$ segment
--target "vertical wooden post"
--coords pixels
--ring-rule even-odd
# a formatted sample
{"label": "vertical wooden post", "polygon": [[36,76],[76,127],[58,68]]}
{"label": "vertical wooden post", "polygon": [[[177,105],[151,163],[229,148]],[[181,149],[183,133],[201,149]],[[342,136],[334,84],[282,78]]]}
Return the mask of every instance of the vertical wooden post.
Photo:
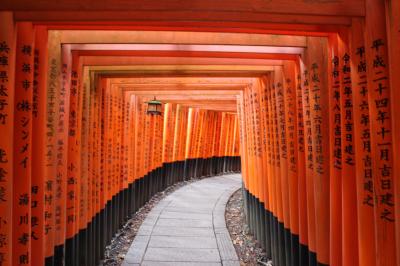
{"label": "vertical wooden post", "polygon": [[338,59],[341,83],[340,99],[341,103],[341,119],[342,139],[341,143],[342,147],[342,227],[342,247],[343,265],[356,265],[359,263],[358,246],[357,213],[357,194],[356,183],[355,160],[354,132],[353,113],[353,98],[352,100],[353,90],[351,80],[351,75],[350,54],[348,46],[348,32],[338,35],[338,47],[339,55]]}
{"label": "vertical wooden post", "polygon": [[302,75],[299,62],[298,60],[295,68],[296,76],[296,102],[297,124],[298,148],[298,194],[299,218],[299,265],[308,265],[308,253],[307,249],[308,245],[308,236],[307,205],[306,160],[305,149],[306,145],[305,132],[305,127],[303,107],[303,100],[302,96],[303,92]]}
{"label": "vertical wooden post", "polygon": [[12,248],[13,242],[12,230],[13,224],[12,210],[13,208],[13,181],[14,179],[13,168],[14,157],[13,144],[14,103],[14,97],[15,85],[14,81],[15,65],[15,33],[13,17],[13,13],[2,11],[0,14],[0,103],[0,130],[2,136],[0,139],[0,178],[1,182],[0,187],[0,264],[8,266],[13,264],[15,260],[12,258],[13,254]]}
{"label": "vertical wooden post", "polygon": [[271,214],[272,202],[271,179],[272,177],[270,173],[270,136],[269,125],[268,98],[268,91],[269,81],[267,77],[263,77],[260,81],[259,91],[260,95],[261,123],[262,145],[263,158],[262,159],[263,167],[263,171],[262,175],[265,179],[264,204],[264,212],[263,214],[265,217],[263,221],[265,225],[265,230],[264,235],[265,243],[264,243],[266,251],[267,256],[271,257],[271,246],[272,242],[271,235]]}
{"label": "vertical wooden post", "polygon": [[131,107],[130,115],[131,123],[130,131],[131,145],[129,157],[130,157],[129,165],[130,167],[130,179],[129,181],[132,185],[136,178],[135,169],[135,159],[136,145],[135,147],[136,139],[136,121],[135,119],[137,107],[137,98],[135,95],[131,95],[130,103]]}
{"label": "vertical wooden post", "polygon": [[135,178],[136,176],[135,182],[139,180],[142,176],[141,175],[141,159],[142,161],[141,152],[143,143],[142,140],[142,126],[143,126],[141,118],[142,116],[142,108],[143,108],[142,104],[139,99],[137,99],[137,103],[135,111],[135,148],[136,146],[135,155]]}
{"label": "vertical wooden post", "polygon": [[62,184],[56,183],[57,175],[57,142],[58,136],[57,132],[58,116],[57,118],[58,110],[57,106],[59,102],[57,101],[60,91],[59,87],[60,83],[61,49],[59,44],[60,32],[56,31],[52,31],[48,33],[47,57],[45,54],[43,59],[47,61],[47,78],[45,86],[46,88],[46,127],[45,168],[45,183],[50,185],[45,187],[45,197],[50,199],[54,197],[54,201],[46,201],[45,206],[45,216],[44,220],[45,234],[45,244],[46,262],[53,260],[52,255],[54,254],[55,238],[61,239],[60,244],[65,242],[65,238],[62,232],[64,229],[64,219],[60,220],[62,225],[55,225],[55,216],[62,215],[65,213],[65,207],[57,211],[55,208],[61,207],[66,202],[60,202],[55,195],[54,191],[66,187]]}
{"label": "vertical wooden post", "polygon": [[182,111],[181,125],[180,144],[179,150],[180,148],[179,155],[179,161],[183,163],[184,159],[185,161],[186,142],[187,133],[188,117],[188,108],[186,107],[184,107]]}
{"label": "vertical wooden post", "polygon": [[173,145],[173,157],[172,161],[174,162],[177,161],[178,154],[179,148],[178,150],[179,140],[179,135],[180,119],[182,106],[178,104],[177,106],[175,120],[175,124],[174,122],[175,127],[173,137],[174,140]]}
{"label": "vertical wooden post", "polygon": [[[32,231],[31,235],[32,245],[32,265],[43,265],[45,262],[44,258],[53,256],[53,244],[49,253],[45,252],[45,232],[45,222],[49,217],[45,211],[45,205],[53,205],[53,194],[48,193],[44,177],[45,176],[46,162],[45,152],[46,150],[46,91],[47,51],[47,28],[38,26],[35,33],[35,46],[33,70],[34,76],[32,88],[33,93],[32,110],[32,126],[35,130],[32,131],[32,197],[32,216],[31,221]],[[53,185],[49,184],[50,188]]]}
{"label": "vertical wooden post", "polygon": [[375,215],[376,251],[376,264],[384,266],[389,265],[393,265],[397,258],[395,236],[394,177],[393,166],[393,142],[392,115],[397,115],[391,113],[391,101],[392,103],[389,75],[388,47],[385,20],[385,7],[383,1],[375,0],[366,0],[366,12],[365,35],[365,44],[367,75],[367,84],[369,104],[371,132],[371,147],[373,166],[374,189],[376,197]]}
{"label": "vertical wooden post", "polygon": [[284,79],[282,67],[275,67],[275,71],[274,76],[276,101],[277,115],[277,130],[279,142],[279,148],[280,160],[279,164],[280,174],[280,179],[278,180],[279,190],[281,194],[282,200],[283,223],[282,234],[284,243],[285,251],[285,264],[290,266],[291,256],[291,247],[289,231],[290,229],[290,220],[289,197],[288,167],[288,154],[286,132],[287,134],[287,127],[285,118],[285,114],[287,111],[285,108],[285,94]]}
{"label": "vertical wooden post", "polygon": [[311,121],[312,120],[311,113],[311,105],[310,80],[309,69],[305,62],[300,61],[300,66],[303,88],[302,98],[303,110],[305,139],[306,141],[305,148],[306,164],[306,168],[305,172],[306,176],[306,184],[307,206],[307,217],[308,239],[309,263],[315,263],[316,242],[315,215],[314,190],[314,185],[313,172],[314,168],[313,151],[313,139]]}
{"label": "vertical wooden post", "polygon": [[271,94],[271,106],[273,126],[274,154],[275,159],[274,168],[274,196],[276,200],[276,219],[275,228],[277,248],[276,257],[276,264],[282,265],[286,265],[285,256],[284,228],[284,221],[283,204],[281,184],[281,159],[280,136],[279,119],[279,115],[277,105],[278,98],[277,93],[275,73],[271,77],[271,82],[272,84],[270,92]]}
{"label": "vertical wooden post", "polygon": [[[90,244],[88,223],[91,217],[90,210],[91,206],[90,201],[91,197],[90,192],[90,181],[88,173],[88,162],[89,158],[88,153],[89,118],[90,106],[89,99],[90,93],[89,74],[87,69],[83,69],[81,62],[79,62],[79,75],[81,95],[79,102],[80,117],[79,121],[80,141],[80,151],[79,155],[80,165],[79,181],[78,185],[79,191],[79,198],[77,207],[79,223],[77,225],[76,232],[76,236],[78,239],[79,261],[83,264],[90,264]],[[91,86],[94,86],[93,82]]]}
{"label": "vertical wooden post", "polygon": [[[240,95],[237,97],[238,105],[238,114],[240,122],[240,140],[241,144],[240,149],[241,156],[242,172],[242,177],[244,185],[244,188],[248,190],[248,174],[247,170],[248,164],[247,154],[248,150],[247,145],[248,145],[247,138],[247,130],[245,110],[244,99],[244,93],[240,91]],[[220,116],[218,114],[217,121],[217,125],[219,124],[219,120],[218,120]],[[216,127],[216,136],[218,131]],[[214,141],[214,146],[216,145],[216,141]],[[246,217],[248,217],[248,213],[247,212]],[[215,156],[215,151],[214,154]]]}
{"label": "vertical wooden post", "polygon": [[370,121],[368,97],[367,82],[367,74],[365,54],[365,43],[363,34],[364,30],[362,19],[353,19],[351,30],[351,40],[350,44],[351,54],[351,65],[353,96],[354,126],[355,157],[357,185],[357,200],[358,222],[358,238],[359,260],[360,265],[375,265],[375,234],[371,232],[375,232],[374,215],[374,207],[375,203],[372,170]]}
{"label": "vertical wooden post", "polygon": [[341,88],[338,45],[338,39],[336,34],[332,34],[329,38],[331,65],[330,69],[331,79],[331,85],[329,89],[329,104],[330,110],[329,114],[330,130],[330,183],[330,264],[338,266],[342,264],[342,153],[342,138],[341,115],[341,97],[340,92]]}
{"label": "vertical wooden post", "polygon": [[329,98],[328,93],[329,89],[328,68],[328,47],[326,38],[308,37],[307,39],[309,58],[310,89],[311,123],[313,140],[314,180],[314,189],[316,242],[317,262],[323,264],[329,264],[329,184]]}
{"label": "vertical wooden post", "polygon": [[296,88],[295,64],[292,60],[284,63],[283,67],[284,75],[284,79],[285,115],[286,125],[287,130],[286,131],[288,162],[288,186],[290,219],[291,247],[291,263],[292,265],[297,263],[299,259],[298,245],[299,225],[298,193],[298,156],[297,152],[298,148],[297,129],[296,100]]}
{"label": "vertical wooden post", "polygon": [[[393,146],[398,148],[394,149],[393,166],[393,177],[399,177],[400,175],[400,119],[398,115],[400,112],[399,101],[400,103],[400,63],[400,17],[400,0],[392,0],[390,1],[385,1],[386,5],[386,24],[389,52],[389,62],[390,66],[389,70],[390,80],[390,87],[391,89],[390,94],[392,99],[391,104],[391,111],[393,115],[391,119],[392,120],[393,138]],[[395,216],[396,224],[396,243],[397,265],[400,265],[400,190],[400,178],[394,178],[395,209],[396,217]]]}
{"label": "vertical wooden post", "polygon": [[31,180],[32,121],[33,79],[34,65],[34,30],[31,22],[19,22],[17,26],[16,65],[15,66],[15,90],[14,113],[14,178],[13,187],[13,265],[29,265],[31,261]]}
{"label": "vertical wooden post", "polygon": [[188,116],[187,133],[186,142],[185,147],[186,145],[185,154],[185,158],[186,160],[189,159],[190,153],[190,148],[192,144],[192,140],[193,122],[193,114],[194,116],[193,108],[189,108],[188,112]]}
{"label": "vertical wooden post", "polygon": [[[69,143],[68,144],[70,115],[70,96],[74,87],[76,90],[76,84],[72,84],[72,80],[76,80],[76,78],[72,77],[72,56],[69,46],[63,46],[61,52],[61,62],[57,61],[56,62],[61,65],[60,73],[57,73],[58,79],[58,84],[55,88],[57,107],[55,121],[55,152],[54,164],[56,168],[56,176],[54,193],[56,205],[54,211],[54,223],[56,228],[55,245],[63,245],[65,240],[66,212],[66,200],[67,196],[66,187],[68,183],[68,178],[67,174],[69,165],[67,163]],[[56,54],[51,60],[53,65],[58,58]],[[51,82],[55,82],[54,74],[50,76],[52,78]],[[77,56],[74,57],[75,63],[76,65],[77,63]],[[55,51],[59,51],[58,46]]]}
{"label": "vertical wooden post", "polygon": [[[106,130],[106,125],[105,121],[106,113],[105,89],[106,84],[105,83],[105,79],[100,79],[99,83],[100,89],[99,87],[100,101],[100,114],[99,112],[100,120],[100,135],[101,133],[100,142],[101,149],[100,152],[100,163],[101,161],[100,170],[101,179],[100,182],[100,198],[101,206],[104,212],[104,217],[106,217],[106,210],[107,212],[106,206],[108,198],[107,197],[107,181],[106,158],[106,138],[105,134]],[[102,239],[104,244],[105,240],[104,234]],[[101,229],[104,230],[104,227]],[[101,218],[104,219],[106,218]]]}
{"label": "vertical wooden post", "polygon": [[66,261],[72,261],[76,259],[77,255],[75,254],[76,250],[75,235],[79,227],[79,191],[81,162],[80,161],[80,127],[81,113],[80,109],[81,105],[81,97],[82,93],[80,89],[79,74],[79,68],[78,55],[73,52],[72,59],[71,73],[70,100],[68,137],[67,174],[66,199]]}
{"label": "vertical wooden post", "polygon": [[267,158],[268,168],[268,177],[269,193],[270,221],[271,255],[274,261],[278,258],[277,245],[277,238],[276,223],[278,215],[277,208],[277,201],[275,189],[275,184],[276,180],[275,175],[275,166],[276,160],[274,144],[275,144],[274,119],[274,114],[272,108],[272,100],[271,96],[272,84],[271,75],[267,75],[265,81],[265,89],[267,109],[267,116],[266,118],[268,143],[268,154]]}

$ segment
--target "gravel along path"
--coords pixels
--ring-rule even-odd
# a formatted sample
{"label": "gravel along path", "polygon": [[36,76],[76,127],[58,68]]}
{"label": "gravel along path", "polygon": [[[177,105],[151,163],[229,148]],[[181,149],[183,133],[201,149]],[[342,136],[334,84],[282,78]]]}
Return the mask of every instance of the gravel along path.
{"label": "gravel along path", "polygon": [[240,261],[240,265],[272,265],[271,261],[267,260],[265,252],[260,246],[257,240],[249,233],[249,229],[247,225],[244,211],[242,190],[240,189],[233,193],[227,204],[225,214],[226,224],[238,256]]}

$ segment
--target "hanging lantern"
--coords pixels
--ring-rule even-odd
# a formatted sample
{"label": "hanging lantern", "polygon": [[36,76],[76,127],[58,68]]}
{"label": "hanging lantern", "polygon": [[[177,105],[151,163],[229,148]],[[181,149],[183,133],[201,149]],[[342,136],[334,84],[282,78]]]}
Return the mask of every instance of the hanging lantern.
{"label": "hanging lantern", "polygon": [[162,103],[159,101],[154,97],[154,99],[150,101],[147,102],[148,105],[147,110],[147,114],[154,115],[161,115],[162,111]]}

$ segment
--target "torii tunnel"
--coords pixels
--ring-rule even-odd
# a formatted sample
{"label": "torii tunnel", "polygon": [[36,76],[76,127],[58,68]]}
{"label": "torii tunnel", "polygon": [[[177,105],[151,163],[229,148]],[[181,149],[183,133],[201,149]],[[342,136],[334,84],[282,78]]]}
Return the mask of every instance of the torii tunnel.
{"label": "torii tunnel", "polygon": [[[400,0],[307,1],[303,0],[191,0],[187,1],[61,0],[56,1],[0,0],[0,265],[98,265],[112,237],[127,219],[156,193],[179,181],[241,171],[247,219],[251,230],[275,265],[282,266],[297,265],[400,266]],[[155,97],[163,103],[161,115],[147,115],[147,102]]]}

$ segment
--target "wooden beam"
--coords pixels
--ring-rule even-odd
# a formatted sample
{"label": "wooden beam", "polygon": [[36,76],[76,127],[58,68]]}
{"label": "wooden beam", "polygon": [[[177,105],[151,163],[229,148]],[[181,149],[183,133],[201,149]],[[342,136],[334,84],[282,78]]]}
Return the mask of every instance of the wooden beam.
{"label": "wooden beam", "polygon": [[182,91],[190,91],[194,92],[199,91],[221,91],[219,90],[238,92],[242,91],[247,84],[232,84],[234,85],[229,84],[209,85],[193,85],[195,84],[187,85],[168,84],[162,85],[154,85],[144,84],[140,85],[136,84],[126,84],[112,83],[113,86],[117,86],[121,89],[125,91],[158,91],[162,92],[177,91],[181,92]]}
{"label": "wooden beam", "polygon": [[[188,95],[184,94],[170,95],[160,94],[162,95],[156,95],[158,100],[172,102],[170,101],[187,102],[194,102],[207,104],[208,103],[212,103],[213,101],[217,101],[222,103],[227,102],[225,103],[236,104],[236,95]],[[150,100],[154,98],[155,95],[151,93],[139,95],[133,92],[128,93],[134,95],[141,97],[146,100]]]}
{"label": "wooden beam", "polygon": [[146,84],[154,86],[158,84],[165,85],[173,84],[174,85],[185,85],[189,84],[196,85],[211,85],[232,84],[241,85],[250,83],[255,81],[257,78],[249,77],[216,77],[203,75],[193,76],[178,76],[180,75],[163,77],[152,75],[154,76],[146,76],[116,77],[112,78],[112,82],[115,83],[125,84],[129,83],[134,84]]}
{"label": "wooden beam", "polygon": [[164,51],[143,50],[137,51],[125,51],[111,50],[103,51],[95,50],[97,51],[90,50],[92,51],[81,51],[78,53],[82,56],[96,56],[100,55],[105,56],[131,56],[164,57],[200,57],[223,58],[233,58],[256,59],[264,59],[287,60],[296,60],[298,55],[299,54],[273,53],[254,53],[232,52],[219,52],[197,51],[178,51],[174,50]]}
{"label": "wooden beam", "polygon": [[222,58],[196,57],[198,58],[190,57],[161,57],[153,56],[155,57],[131,56],[82,56],[82,61],[84,65],[88,65],[92,66],[99,65],[150,65],[156,67],[159,65],[174,65],[178,66],[183,65],[223,65],[227,66],[234,65],[238,66],[240,65],[267,66],[282,65],[282,60],[268,59],[251,59],[220,57]]}
{"label": "wooden beam", "polygon": [[204,44],[161,44],[157,43],[153,44],[131,44],[115,43],[113,44],[73,44],[69,45],[71,50],[79,50],[84,55],[86,51],[120,51],[124,52],[133,51],[179,51],[186,52],[184,51],[197,52],[210,52],[233,53],[243,53],[266,54],[294,54],[298,55],[303,53],[305,47],[292,47],[287,44],[282,43],[280,46],[262,45],[234,45],[230,44],[228,45],[220,44],[216,45]]}
{"label": "wooden beam", "polygon": [[[24,11],[28,10],[33,11],[77,11],[81,12],[100,11],[107,14],[104,10],[113,11],[129,11],[141,14],[140,18],[155,19],[162,20],[166,17],[166,13],[175,13],[175,17],[182,16],[190,16],[191,20],[195,20],[202,14],[210,16],[214,13],[250,13],[255,15],[259,13],[284,14],[324,15],[335,16],[363,16],[365,13],[365,6],[364,1],[360,0],[336,1],[307,1],[285,0],[272,0],[268,1],[258,0],[221,0],[217,2],[212,0],[194,0],[190,1],[170,0],[166,2],[160,1],[147,1],[133,0],[129,1],[117,0],[98,0],[94,5],[92,1],[72,0],[61,0],[57,1],[45,0],[33,2],[28,0],[3,0],[2,9],[16,11]],[[214,17],[215,20],[219,21],[229,18],[226,16]],[[251,20],[251,15],[246,17]],[[136,18],[135,16],[130,18]]]}
{"label": "wooden beam", "polygon": [[306,47],[306,38],[301,36],[270,34],[236,33],[212,32],[199,32],[159,31],[136,31],[116,30],[112,31],[108,30],[60,30],[60,40],[62,44],[111,44],[115,43],[124,44],[176,44],[219,45],[236,45],[273,46]]}
{"label": "wooden beam", "polygon": [[164,90],[166,91],[160,90],[132,90],[126,89],[123,91],[136,95],[158,95],[162,96],[167,95],[172,95],[193,96],[199,96],[197,95],[209,96],[213,97],[214,96],[230,96],[228,97],[239,95],[241,91],[229,90]]}
{"label": "wooden beam", "polygon": [[228,71],[234,72],[243,71],[252,72],[250,71],[259,72],[265,72],[273,70],[273,66],[267,65],[263,66],[241,65],[150,65],[152,66],[146,65],[99,65],[101,66],[95,65],[97,66],[88,66],[89,71],[102,71],[100,72],[108,71],[111,73],[129,73],[152,72],[172,72],[177,71],[182,72],[193,73],[211,71],[215,72]]}

